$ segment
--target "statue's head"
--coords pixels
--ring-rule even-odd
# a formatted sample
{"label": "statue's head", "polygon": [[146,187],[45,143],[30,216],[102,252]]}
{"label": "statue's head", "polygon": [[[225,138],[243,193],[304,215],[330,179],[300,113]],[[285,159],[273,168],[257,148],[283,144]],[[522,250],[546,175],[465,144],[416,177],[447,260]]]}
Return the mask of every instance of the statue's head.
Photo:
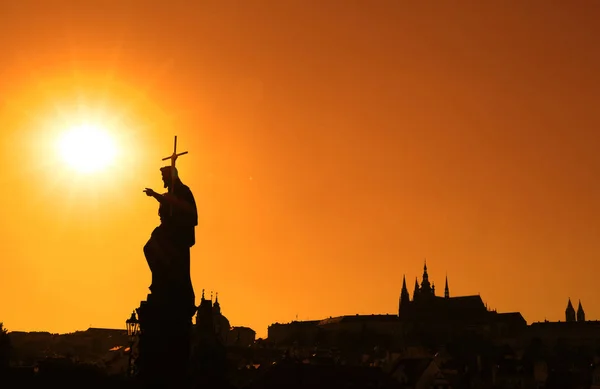
{"label": "statue's head", "polygon": [[171,166],[165,166],[160,169],[164,186],[164,188],[170,188],[172,179],[173,177],[176,181],[178,178],[178,173],[176,168]]}

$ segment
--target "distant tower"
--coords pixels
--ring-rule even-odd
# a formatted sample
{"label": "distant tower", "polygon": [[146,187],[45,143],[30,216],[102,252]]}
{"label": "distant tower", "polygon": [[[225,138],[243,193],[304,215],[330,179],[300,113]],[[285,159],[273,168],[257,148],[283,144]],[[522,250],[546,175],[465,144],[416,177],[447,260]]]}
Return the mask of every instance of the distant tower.
{"label": "distant tower", "polygon": [[422,281],[420,290],[422,295],[430,295],[432,294],[432,290],[428,275],[426,261],[426,259],[424,265],[423,279]]}
{"label": "distant tower", "polygon": [[432,294],[434,297],[435,295],[435,283],[432,283],[432,288],[431,286]]}
{"label": "distant tower", "polygon": [[194,339],[192,358],[190,362],[194,368],[194,373],[203,380],[213,380],[224,376],[225,366],[227,365],[226,352],[219,336],[215,330],[215,324],[212,301],[206,298],[203,290],[200,304],[197,315],[197,324]]}
{"label": "distant tower", "polygon": [[448,279],[447,274],[446,276],[445,283],[444,298],[448,299],[450,296],[449,290]]}
{"label": "distant tower", "polygon": [[205,298],[204,289],[202,291],[201,302],[198,308],[196,317],[196,321],[198,330],[207,331],[212,332],[213,325],[212,312],[212,305],[211,301]]}
{"label": "distant tower", "polygon": [[[212,308],[213,308],[213,314],[218,315],[222,314],[221,313],[220,305],[218,299],[218,292],[216,292],[215,295],[215,301]],[[212,299],[212,295],[211,293],[211,297]]]}
{"label": "distant tower", "polygon": [[576,316],[577,322],[585,322],[585,313],[582,307],[581,301],[579,301],[579,303],[577,311],[577,318]]}
{"label": "distant tower", "polygon": [[203,289],[202,288],[201,303],[196,312],[196,324],[198,324],[199,320],[202,320],[202,315],[200,310],[200,306],[202,306],[203,302],[206,306],[205,299],[205,290]]}
{"label": "distant tower", "polygon": [[576,314],[573,306],[571,302],[570,298],[569,298],[567,307],[565,313],[567,323],[568,322],[575,322],[576,320]]}
{"label": "distant tower", "polygon": [[413,301],[414,301],[418,298],[420,290],[419,289],[418,279],[416,278],[415,277],[415,282],[413,294]]}
{"label": "distant tower", "polygon": [[399,302],[399,306],[398,315],[400,318],[404,312],[405,312],[407,307],[410,300],[410,297],[407,288],[406,283],[405,276],[403,276],[403,281],[400,298]]}

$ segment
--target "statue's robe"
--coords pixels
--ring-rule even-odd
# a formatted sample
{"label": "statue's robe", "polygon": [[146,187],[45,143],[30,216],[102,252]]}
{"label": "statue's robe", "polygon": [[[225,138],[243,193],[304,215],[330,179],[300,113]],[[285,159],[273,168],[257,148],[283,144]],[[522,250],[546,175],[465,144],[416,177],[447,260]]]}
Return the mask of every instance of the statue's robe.
{"label": "statue's robe", "polygon": [[190,267],[190,249],[195,243],[195,228],[198,223],[197,209],[194,197],[189,187],[177,180],[174,186],[173,196],[193,207],[193,213],[186,212],[176,207],[171,211],[171,206],[167,203],[161,203],[159,207],[159,215],[161,223],[152,233],[150,239],[144,247],[144,253],[152,274],[152,282],[150,289],[153,295],[162,300],[180,303],[191,310],[195,310],[195,297],[191,280]]}

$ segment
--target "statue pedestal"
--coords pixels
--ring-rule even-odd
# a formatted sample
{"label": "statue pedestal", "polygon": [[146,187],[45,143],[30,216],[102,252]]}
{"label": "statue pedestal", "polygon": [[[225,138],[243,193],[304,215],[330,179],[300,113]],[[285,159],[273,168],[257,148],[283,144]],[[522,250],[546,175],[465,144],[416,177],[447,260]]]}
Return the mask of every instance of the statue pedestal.
{"label": "statue pedestal", "polygon": [[143,388],[157,388],[185,387],[189,381],[189,372],[191,337],[193,312],[191,312],[190,307],[179,302],[149,294],[146,302],[142,301],[137,311],[140,325],[139,348],[139,356],[136,362],[138,371],[137,376]]}
{"label": "statue pedestal", "polygon": [[223,345],[206,338],[204,338],[201,334],[195,345],[192,357],[193,380],[196,388],[204,388],[208,387],[217,389],[220,388],[228,387],[226,379],[227,361],[226,350]]}

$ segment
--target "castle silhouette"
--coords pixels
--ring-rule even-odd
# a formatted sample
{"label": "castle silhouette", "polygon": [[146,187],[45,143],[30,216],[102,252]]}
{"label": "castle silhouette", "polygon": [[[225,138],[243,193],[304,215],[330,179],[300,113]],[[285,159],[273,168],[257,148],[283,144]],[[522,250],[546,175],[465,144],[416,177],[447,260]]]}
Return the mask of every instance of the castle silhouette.
{"label": "castle silhouette", "polygon": [[480,295],[471,295],[451,297],[448,279],[446,275],[443,297],[436,295],[435,284],[431,283],[428,274],[427,263],[425,262],[423,270],[422,280],[420,286],[416,278],[411,300],[406,283],[406,279],[404,275],[398,306],[398,320],[408,328],[417,329],[442,330],[446,331],[452,328],[465,328],[473,326],[491,325],[498,333],[510,333],[526,326],[527,322],[519,312],[499,313],[495,310],[490,310],[483,301]]}

